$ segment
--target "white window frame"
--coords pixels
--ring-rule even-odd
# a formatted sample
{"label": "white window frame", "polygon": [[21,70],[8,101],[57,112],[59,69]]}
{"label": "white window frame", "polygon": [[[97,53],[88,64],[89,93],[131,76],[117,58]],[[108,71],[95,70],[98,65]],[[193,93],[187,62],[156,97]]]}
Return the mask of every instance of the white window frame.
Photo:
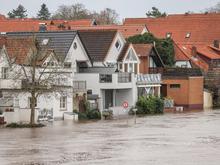
{"label": "white window frame", "polygon": [[9,75],[9,68],[7,67],[2,67],[2,79],[8,79]]}
{"label": "white window frame", "polygon": [[[115,48],[119,51],[120,50],[122,45],[120,41],[121,40],[117,40],[115,44]],[[116,46],[117,44],[118,42],[118,47]]]}
{"label": "white window frame", "polygon": [[66,110],[67,108],[67,96],[61,96],[60,99],[60,109],[62,110]]}

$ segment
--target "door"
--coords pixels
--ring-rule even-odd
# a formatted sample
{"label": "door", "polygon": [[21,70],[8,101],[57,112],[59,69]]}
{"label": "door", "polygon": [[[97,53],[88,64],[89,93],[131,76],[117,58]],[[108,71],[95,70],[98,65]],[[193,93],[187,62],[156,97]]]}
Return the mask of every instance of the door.
{"label": "door", "polygon": [[167,84],[162,84],[161,91],[161,96],[163,97],[167,97]]}
{"label": "door", "polygon": [[113,90],[105,90],[105,109],[109,109],[108,108],[113,106]]}

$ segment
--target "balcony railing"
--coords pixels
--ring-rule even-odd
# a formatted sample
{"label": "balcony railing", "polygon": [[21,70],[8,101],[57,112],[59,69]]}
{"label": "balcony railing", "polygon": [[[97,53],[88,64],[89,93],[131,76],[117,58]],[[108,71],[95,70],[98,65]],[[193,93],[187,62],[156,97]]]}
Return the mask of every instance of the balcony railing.
{"label": "balcony railing", "polygon": [[118,73],[118,83],[127,83],[131,82],[131,73]]}

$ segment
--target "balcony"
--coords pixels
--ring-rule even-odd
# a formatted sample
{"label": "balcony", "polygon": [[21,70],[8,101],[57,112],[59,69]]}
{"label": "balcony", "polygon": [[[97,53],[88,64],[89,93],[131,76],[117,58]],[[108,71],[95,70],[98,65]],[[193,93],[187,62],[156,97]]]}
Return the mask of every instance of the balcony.
{"label": "balcony", "polygon": [[76,81],[86,81],[86,87],[89,89],[99,88],[102,89],[127,89],[132,88],[135,80],[134,78],[134,74],[126,73],[101,73],[103,74],[95,73],[76,73],[75,76]]}
{"label": "balcony", "polygon": [[22,87],[22,80],[7,79],[0,79],[0,89],[7,89],[5,90],[10,89],[21,89]]}

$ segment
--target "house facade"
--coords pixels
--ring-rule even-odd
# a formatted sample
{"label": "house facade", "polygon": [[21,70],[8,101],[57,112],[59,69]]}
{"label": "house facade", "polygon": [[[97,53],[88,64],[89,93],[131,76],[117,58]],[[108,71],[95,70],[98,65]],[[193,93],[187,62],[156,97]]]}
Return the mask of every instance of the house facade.
{"label": "house facade", "polygon": [[[76,32],[74,31],[70,31],[68,32],[61,32],[35,33],[35,36],[41,47],[46,47],[50,53],[41,59],[37,68],[38,75],[39,74],[44,71],[43,77],[50,77],[49,86],[56,86],[55,90],[50,90],[50,88],[39,94],[36,103],[36,110],[40,113],[44,110],[48,110],[54,119],[63,118],[64,112],[73,112],[73,78],[79,67],[82,63],[85,65],[91,66],[90,60]],[[8,33],[7,36],[3,36],[1,55],[1,84],[0,88],[3,96],[0,101],[5,102],[6,106],[0,108],[4,110],[9,109],[17,109],[23,112],[22,110],[26,111],[30,110],[30,93],[26,91],[27,82],[26,84],[24,73],[21,68],[29,69],[31,67],[26,64],[30,50],[27,42],[19,42],[27,39],[30,43],[30,38],[34,34],[26,32],[28,33]],[[14,81],[19,81],[19,87],[15,86],[14,89]],[[9,106],[7,101],[10,95],[11,102]],[[16,80],[14,75],[15,73],[17,77]],[[11,81],[12,86],[9,86]],[[12,76],[8,75],[12,74]]]}

